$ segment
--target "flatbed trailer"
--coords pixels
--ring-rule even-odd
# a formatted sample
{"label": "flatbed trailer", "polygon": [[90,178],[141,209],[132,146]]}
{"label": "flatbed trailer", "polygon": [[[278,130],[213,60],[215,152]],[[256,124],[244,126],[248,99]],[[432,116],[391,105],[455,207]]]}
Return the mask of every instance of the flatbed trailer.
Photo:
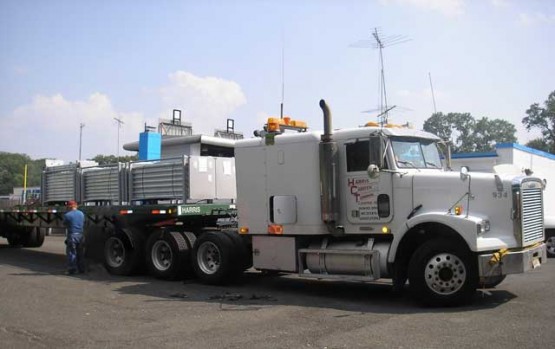
{"label": "flatbed trailer", "polygon": [[[88,257],[97,260],[101,259],[110,273],[118,275],[128,275],[138,273],[146,268],[153,276],[164,279],[173,279],[182,277],[196,268],[212,269],[216,268],[209,254],[215,251],[206,250],[200,266],[195,266],[192,258],[196,240],[205,234],[218,241],[224,239],[224,244],[233,244],[232,250],[246,251],[250,242],[237,234],[236,208],[234,203],[198,203],[192,204],[121,205],[111,206],[83,206],[79,208],[85,215],[85,237]],[[9,244],[14,247],[41,247],[48,230],[64,230],[63,217],[67,210],[65,206],[46,206],[33,208],[20,207],[9,210],[0,210],[0,236],[7,238]],[[232,257],[242,260],[241,271],[250,266],[246,254]],[[213,237],[220,233],[222,237]]]}

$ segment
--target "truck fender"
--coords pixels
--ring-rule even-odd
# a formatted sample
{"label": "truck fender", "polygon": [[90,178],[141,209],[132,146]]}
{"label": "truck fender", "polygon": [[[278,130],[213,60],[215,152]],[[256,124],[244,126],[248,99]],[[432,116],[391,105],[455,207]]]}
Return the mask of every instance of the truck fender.
{"label": "truck fender", "polygon": [[434,223],[443,225],[451,229],[459,235],[466,243],[469,249],[473,251],[477,250],[476,239],[477,223],[482,220],[475,217],[458,216],[446,214],[445,212],[427,212],[415,216],[410,219],[401,226],[395,239],[393,239],[392,244],[388,258],[388,263],[393,263],[396,257],[396,253],[400,243],[408,231],[421,224],[428,223]]}

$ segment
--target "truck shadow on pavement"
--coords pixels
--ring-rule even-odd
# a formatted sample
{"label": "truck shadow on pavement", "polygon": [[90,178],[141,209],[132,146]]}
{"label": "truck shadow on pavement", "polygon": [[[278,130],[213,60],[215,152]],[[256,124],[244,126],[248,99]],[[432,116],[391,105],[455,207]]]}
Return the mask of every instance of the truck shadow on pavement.
{"label": "truck shadow on pavement", "polygon": [[[355,283],[351,282],[302,279],[294,275],[270,276],[254,271],[247,271],[240,279],[230,285],[222,286],[205,285],[194,279],[187,279],[183,281],[164,281],[145,276],[122,277],[109,274],[100,263],[89,261],[87,274],[67,276],[81,282],[109,284],[113,286],[114,291],[120,294],[139,295],[148,297],[144,302],[189,302],[219,304],[220,311],[257,311],[265,308],[279,306],[291,306],[334,309],[347,312],[343,316],[352,316],[358,314],[373,313],[396,314],[462,312],[493,308],[509,302],[518,297],[511,292],[501,289],[478,290],[470,304],[465,306],[444,308],[429,308],[420,306],[409,297],[408,288],[400,293],[393,292],[390,283]],[[8,265],[29,270],[29,272],[11,273],[9,275],[26,277],[31,276],[41,276],[64,275],[66,259],[64,255],[37,250],[11,248],[6,245],[0,245],[0,264]]]}
{"label": "truck shadow on pavement", "polygon": [[398,314],[473,311],[483,309],[494,308],[518,297],[510,292],[503,290],[490,289],[485,292],[478,290],[472,303],[466,306],[441,308],[422,307],[409,296],[408,287],[401,293],[393,292],[391,285],[383,283],[359,283],[305,279],[294,276],[266,276],[256,272],[248,272],[243,275],[242,279],[233,284],[224,286],[213,286],[200,284],[195,280],[186,280],[179,291],[164,292],[160,287],[147,284],[123,286],[117,290],[123,294],[147,294],[157,299],[147,300],[151,302],[167,301],[196,302],[218,303],[221,311],[254,311],[269,307],[281,305],[317,308],[326,308],[350,312],[344,316],[357,314],[372,313]]}

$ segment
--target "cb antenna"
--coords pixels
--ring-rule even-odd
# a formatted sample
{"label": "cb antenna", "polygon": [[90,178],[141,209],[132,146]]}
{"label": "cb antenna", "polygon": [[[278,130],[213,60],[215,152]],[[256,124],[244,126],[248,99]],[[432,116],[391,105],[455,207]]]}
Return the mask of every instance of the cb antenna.
{"label": "cb antenna", "polygon": [[284,35],[282,30],[282,46],[281,65],[281,78],[282,82],[281,97],[280,114],[280,118],[283,119],[284,101],[284,88],[285,90],[284,78]]}
{"label": "cb antenna", "polygon": [[375,27],[372,33],[373,40],[360,40],[350,46],[364,48],[370,47],[379,50],[380,80],[380,119],[380,123],[382,126],[388,123],[388,112],[392,109],[388,107],[387,93],[385,79],[384,59],[383,54],[383,49],[387,47],[407,42],[411,40],[407,36],[399,35],[383,36],[379,28]]}

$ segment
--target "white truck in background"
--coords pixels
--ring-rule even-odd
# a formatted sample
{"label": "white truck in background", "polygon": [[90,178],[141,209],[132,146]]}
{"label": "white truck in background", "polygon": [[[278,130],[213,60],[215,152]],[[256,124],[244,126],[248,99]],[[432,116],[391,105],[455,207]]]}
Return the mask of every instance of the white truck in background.
{"label": "white truck in background", "polygon": [[547,260],[544,241],[542,192],[544,183],[540,178],[529,176],[507,176],[488,173],[452,172],[443,170],[436,144],[440,139],[429,133],[391,125],[380,127],[369,123],[368,127],[332,131],[331,116],[324,100],[319,103],[324,112],[324,132],[288,134],[280,132],[279,127],[289,121],[270,120],[265,130],[257,133],[260,137],[236,142],[238,231],[252,238],[253,265],[256,269],[296,273],[304,277],[370,281],[389,277],[397,287],[402,287],[408,279],[413,294],[425,303],[437,305],[456,304],[468,301],[480,284],[491,285],[499,283],[507,274],[520,273],[536,268]]}

